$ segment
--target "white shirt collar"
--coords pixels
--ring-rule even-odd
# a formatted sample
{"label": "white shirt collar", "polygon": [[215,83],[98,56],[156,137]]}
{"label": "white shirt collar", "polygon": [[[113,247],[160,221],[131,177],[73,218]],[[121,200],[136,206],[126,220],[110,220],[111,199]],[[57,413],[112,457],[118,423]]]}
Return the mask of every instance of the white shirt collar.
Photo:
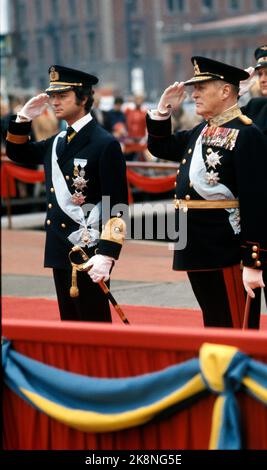
{"label": "white shirt collar", "polygon": [[92,115],[89,113],[88,113],[78,120],[71,126],[74,130],[75,132],[79,132],[82,128],[92,120]]}

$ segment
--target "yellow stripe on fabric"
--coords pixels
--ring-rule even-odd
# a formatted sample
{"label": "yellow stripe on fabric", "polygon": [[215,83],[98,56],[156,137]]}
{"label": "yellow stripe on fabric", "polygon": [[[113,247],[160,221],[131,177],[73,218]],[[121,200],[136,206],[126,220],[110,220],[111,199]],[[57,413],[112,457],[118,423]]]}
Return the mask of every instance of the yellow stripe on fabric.
{"label": "yellow stripe on fabric", "polygon": [[219,396],[216,400],[214,405],[212,417],[212,422],[211,429],[209,446],[209,450],[216,450],[218,447],[218,442],[220,434],[222,420],[225,397],[221,396]]}
{"label": "yellow stripe on fabric", "polygon": [[199,355],[200,367],[203,374],[208,384],[211,389],[217,392],[222,392],[224,389],[224,374],[228,367],[233,357],[238,351],[237,347],[206,343],[205,343],[201,346]]}
{"label": "yellow stripe on fabric", "polygon": [[267,404],[267,388],[264,387],[259,384],[252,379],[248,377],[244,377],[242,381],[242,382],[246,387],[252,391],[255,396]]}
{"label": "yellow stripe on fabric", "polygon": [[138,408],[139,409],[118,413],[103,414],[96,412],[68,408],[55,403],[34,393],[21,388],[22,393],[36,406],[48,415],[69,426],[82,431],[97,432],[104,432],[115,431],[132,427],[145,423],[150,420],[161,411],[206,389],[206,387],[199,373],[182,387],[166,397],[151,405]]}

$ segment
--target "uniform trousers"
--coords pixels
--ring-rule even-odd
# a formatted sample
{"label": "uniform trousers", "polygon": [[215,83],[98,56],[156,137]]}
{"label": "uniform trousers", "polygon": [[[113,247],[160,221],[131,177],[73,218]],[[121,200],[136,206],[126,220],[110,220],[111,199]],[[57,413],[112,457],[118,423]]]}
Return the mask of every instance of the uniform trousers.
{"label": "uniform trousers", "polygon": [[[243,287],[242,278],[242,272],[239,266],[233,266],[233,267],[209,271],[192,271],[187,272],[193,291],[200,306],[202,311],[204,326],[211,327],[222,327],[227,328],[234,327],[241,328],[243,321],[245,306],[246,293]],[[248,323],[248,328],[258,329],[260,322],[260,311],[261,289],[254,289],[255,299],[252,299],[251,304]]]}
{"label": "uniform trousers", "polygon": [[[98,284],[93,282],[87,272],[77,271],[77,285],[79,289],[79,296],[74,298],[70,297],[71,277],[72,272],[71,267],[68,269],[53,269],[53,273],[57,296],[61,320],[98,322],[112,322],[111,314],[108,299]],[[109,281],[105,283],[109,286]]]}

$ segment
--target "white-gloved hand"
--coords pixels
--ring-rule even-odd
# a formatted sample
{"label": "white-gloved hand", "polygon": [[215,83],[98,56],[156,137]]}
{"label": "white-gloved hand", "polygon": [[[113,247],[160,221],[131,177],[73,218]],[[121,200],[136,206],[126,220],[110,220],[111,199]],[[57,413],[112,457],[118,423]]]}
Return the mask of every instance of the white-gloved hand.
{"label": "white-gloved hand", "polygon": [[182,101],[184,100],[186,96],[184,82],[175,82],[174,84],[165,89],[159,101],[157,109],[160,114],[165,114],[169,113],[172,109],[177,110]]}
{"label": "white-gloved hand", "polygon": [[251,298],[255,298],[255,294],[252,290],[256,288],[261,288],[265,287],[265,285],[263,279],[263,274],[262,270],[259,270],[247,267],[243,267],[243,281],[244,287],[246,291]]}
{"label": "white-gloved hand", "polygon": [[244,94],[248,92],[251,87],[255,82],[257,79],[255,75],[255,70],[252,66],[244,70],[249,73],[250,76],[246,80],[240,81],[239,90],[239,96],[243,96]]}
{"label": "white-gloved hand", "polygon": [[30,121],[34,118],[42,114],[42,113],[47,106],[49,99],[49,95],[45,94],[47,93],[42,93],[30,99],[23,107],[18,113],[18,116],[20,116],[24,117]]}
{"label": "white-gloved hand", "polygon": [[103,255],[97,254],[90,258],[90,262],[88,262],[88,267],[89,269],[88,273],[91,278],[93,282],[106,281],[109,279],[110,275],[110,270],[115,260],[111,257]]}

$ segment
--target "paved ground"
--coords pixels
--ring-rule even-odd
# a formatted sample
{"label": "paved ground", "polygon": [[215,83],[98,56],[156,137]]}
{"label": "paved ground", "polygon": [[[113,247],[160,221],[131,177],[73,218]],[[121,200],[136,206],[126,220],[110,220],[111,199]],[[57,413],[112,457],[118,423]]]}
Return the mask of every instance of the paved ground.
{"label": "paved ground", "polygon": [[[135,241],[126,241],[119,260],[116,264],[112,275],[111,290],[118,302],[123,304],[138,305],[163,306],[182,308],[199,308],[185,273],[176,272],[172,271],[172,252],[168,243],[163,242]],[[43,268],[43,252],[45,232],[36,230],[13,230],[2,230],[2,295],[13,296],[55,298],[55,290],[50,269]],[[262,311],[266,312],[266,307],[264,302]]]}

